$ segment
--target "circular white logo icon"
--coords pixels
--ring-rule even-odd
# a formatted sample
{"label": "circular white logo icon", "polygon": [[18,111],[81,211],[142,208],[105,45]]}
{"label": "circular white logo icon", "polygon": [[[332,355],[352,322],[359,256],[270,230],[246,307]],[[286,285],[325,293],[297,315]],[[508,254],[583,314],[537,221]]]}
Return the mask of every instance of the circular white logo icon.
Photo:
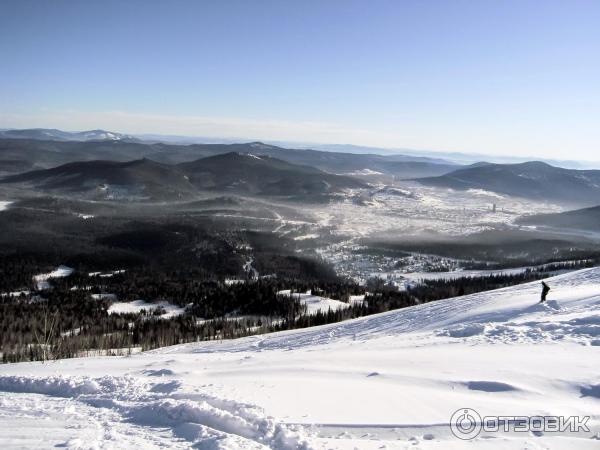
{"label": "circular white logo icon", "polygon": [[452,433],[458,438],[464,440],[469,440],[478,436],[482,428],[482,420],[480,415],[474,410],[470,408],[461,408],[454,413],[451,417],[450,426]]}

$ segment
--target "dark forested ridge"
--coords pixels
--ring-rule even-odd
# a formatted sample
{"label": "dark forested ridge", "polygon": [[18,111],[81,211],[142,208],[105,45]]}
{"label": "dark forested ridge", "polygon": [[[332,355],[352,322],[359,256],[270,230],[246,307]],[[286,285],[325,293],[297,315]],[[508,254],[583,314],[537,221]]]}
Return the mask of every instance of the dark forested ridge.
{"label": "dark forested ridge", "polygon": [[232,153],[263,155],[282,160],[292,164],[312,167],[331,173],[345,173],[365,169],[374,170],[398,177],[421,176],[435,176],[450,172],[461,166],[442,160],[418,156],[363,154],[287,148],[256,142],[225,144],[193,144],[179,145],[155,141],[142,141],[134,139],[109,139],[85,141],[73,139],[60,139],[46,138],[34,129],[32,133],[23,132],[17,137],[14,132],[4,136],[0,133],[0,172],[17,173],[27,170],[56,167],[62,164],[79,161],[107,160],[124,162],[144,158],[167,164],[179,164],[217,155]]}
{"label": "dark forested ridge", "polygon": [[465,236],[444,236],[434,235],[408,239],[400,238],[374,238],[364,239],[363,243],[368,247],[368,252],[388,255],[403,256],[410,252],[436,255],[461,260],[462,267],[466,269],[494,269],[556,263],[567,261],[588,261],[592,264],[600,263],[600,246],[598,242],[577,237],[552,234],[539,234],[519,230],[510,229],[506,230],[489,230]]}
{"label": "dark forested ridge", "polygon": [[579,170],[556,167],[546,163],[536,161],[514,164],[482,164],[460,168],[444,175],[433,177],[418,178],[417,181],[425,185],[449,188],[459,190],[482,189],[512,196],[551,201],[571,205],[588,206],[597,205],[600,197],[600,170]]}
{"label": "dark forested ridge", "polygon": [[204,191],[235,193],[246,195],[303,197],[308,200],[313,196],[333,194],[349,188],[367,188],[366,183],[351,177],[327,173],[312,167],[294,164],[268,156],[238,153],[227,153],[176,165],[156,162],[146,158],[125,162],[106,160],[78,161],[47,169],[40,169],[0,178],[0,183],[27,187],[36,191],[77,195],[86,198],[120,200],[147,200],[190,199],[200,196]]}
{"label": "dark forested ridge", "polygon": [[593,207],[551,214],[542,214],[523,217],[518,222],[525,225],[533,225],[545,227],[549,227],[591,231],[596,232],[600,231],[600,206]]}

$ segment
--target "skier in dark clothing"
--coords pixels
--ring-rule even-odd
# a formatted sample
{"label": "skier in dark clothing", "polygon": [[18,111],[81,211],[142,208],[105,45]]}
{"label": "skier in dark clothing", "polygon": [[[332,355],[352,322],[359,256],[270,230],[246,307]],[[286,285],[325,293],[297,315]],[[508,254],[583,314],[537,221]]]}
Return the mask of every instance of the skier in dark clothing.
{"label": "skier in dark clothing", "polygon": [[546,300],[547,295],[550,290],[550,288],[546,283],[542,281],[542,286],[541,303],[545,302]]}

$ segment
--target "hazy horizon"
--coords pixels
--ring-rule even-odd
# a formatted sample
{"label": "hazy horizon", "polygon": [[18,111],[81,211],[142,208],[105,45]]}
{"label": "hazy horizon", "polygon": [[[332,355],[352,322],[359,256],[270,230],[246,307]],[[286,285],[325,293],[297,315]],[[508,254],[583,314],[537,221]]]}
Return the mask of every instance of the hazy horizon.
{"label": "hazy horizon", "polygon": [[8,63],[0,75],[0,124],[12,128],[104,129],[126,133],[195,136],[212,138],[356,145],[382,148],[552,159],[595,160],[598,152],[600,108],[600,62],[594,57],[600,42],[600,4],[591,1],[561,2],[499,2],[354,2],[251,3],[232,1],[212,4],[183,1],[172,4],[142,1],[90,3],[63,0],[47,3],[27,1],[4,1],[4,13],[0,19],[0,49]]}
{"label": "hazy horizon", "polygon": [[506,155],[478,152],[466,152],[431,149],[380,147],[347,143],[332,143],[262,139],[258,137],[233,137],[182,135],[154,133],[131,133],[116,129],[107,129],[100,127],[93,127],[86,129],[62,129],[55,127],[31,127],[19,128],[0,126],[0,130],[55,129],[66,132],[74,133],[99,130],[127,135],[150,142],[157,141],[166,143],[186,145],[197,144],[239,144],[257,142],[286,148],[305,149],[312,149],[324,151],[361,154],[398,155],[417,156],[443,160],[460,164],[467,164],[485,161],[489,162],[510,164],[537,160],[547,162],[561,167],[583,169],[600,169],[600,159],[592,159],[588,160],[564,158],[550,158],[538,155]]}

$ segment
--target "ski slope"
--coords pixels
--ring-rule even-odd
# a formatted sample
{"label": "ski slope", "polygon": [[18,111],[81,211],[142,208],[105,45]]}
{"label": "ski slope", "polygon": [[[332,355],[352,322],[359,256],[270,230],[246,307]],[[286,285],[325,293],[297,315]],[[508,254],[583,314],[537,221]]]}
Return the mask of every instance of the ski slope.
{"label": "ski slope", "polygon": [[[184,344],[126,357],[94,357],[42,363],[24,363],[0,366],[0,448],[177,448],[228,449],[433,449],[478,448],[488,449],[555,448],[600,449],[600,267],[557,276],[546,281],[552,288],[546,304],[539,304],[540,282],[435,302],[336,324],[227,341]],[[467,407],[483,415],[565,415],[590,416],[588,433],[483,433],[470,442],[458,439],[450,433],[449,419],[456,410]]]}

